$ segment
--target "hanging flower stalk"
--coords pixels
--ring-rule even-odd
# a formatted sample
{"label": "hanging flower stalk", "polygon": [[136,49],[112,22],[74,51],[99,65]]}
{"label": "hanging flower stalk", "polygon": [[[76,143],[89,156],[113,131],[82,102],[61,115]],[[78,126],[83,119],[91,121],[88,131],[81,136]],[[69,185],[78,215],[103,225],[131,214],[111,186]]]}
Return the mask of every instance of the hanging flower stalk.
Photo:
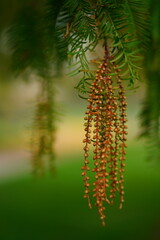
{"label": "hanging flower stalk", "polygon": [[[46,32],[51,33],[49,43],[53,41],[46,52],[54,52],[54,58],[58,56],[59,62],[67,56],[71,65],[73,61],[73,70],[70,75],[73,76],[81,72],[82,76],[76,88],[82,94],[88,93],[88,85],[92,81],[85,120],[84,159],[84,163],[82,175],[84,179],[85,192],[84,197],[88,199],[89,206],[91,207],[90,194],[91,189],[88,172],[90,171],[89,160],[89,150],[92,143],[94,156],[93,155],[94,166],[92,170],[95,176],[93,184],[93,196],[103,225],[105,225],[105,202],[112,205],[119,194],[121,209],[124,201],[124,177],[126,138],[127,133],[126,128],[127,115],[126,114],[126,104],[124,88],[122,82],[122,76],[132,86],[139,79],[137,69],[141,60],[139,49],[144,43],[140,44],[142,37],[147,36],[145,29],[143,25],[146,20],[146,10],[141,1],[118,1],[102,0],[94,1],[82,0],[78,1],[72,0],[67,0],[62,3],[58,3],[57,8],[55,8],[55,2],[52,4],[49,0],[48,10],[47,19],[51,19],[52,24],[47,24],[44,26],[52,26]],[[108,42],[111,50],[112,48],[112,56],[110,56],[107,47],[105,47],[105,55],[95,75],[91,69],[87,54],[94,51],[97,45],[102,42]],[[49,60],[54,59],[50,56]],[[142,19],[144,20],[142,25]]]}
{"label": "hanging flower stalk", "polygon": [[103,226],[105,226],[105,208],[104,203],[113,204],[117,193],[120,195],[120,209],[124,201],[124,185],[123,187],[124,180],[123,171],[124,173],[125,150],[126,146],[125,142],[127,133],[126,130],[127,126],[125,124],[127,120],[126,117],[126,104],[122,82],[119,74],[119,70],[113,61],[113,60],[109,55],[106,47],[105,56],[96,73],[95,79],[91,85],[90,90],[91,92],[88,99],[89,105],[88,103],[85,121],[85,139],[82,141],[85,143],[84,150],[84,166],[82,167],[84,179],[85,193],[84,197],[88,198],[89,206],[91,207],[89,192],[90,192],[90,188],[89,177],[87,173],[90,169],[88,166],[89,162],[88,158],[89,156],[89,146],[93,142],[94,151],[93,149],[94,154],[93,159],[94,163],[94,167],[92,170],[95,175],[95,180],[93,183],[93,196],[95,199],[95,205],[97,206]]}
{"label": "hanging flower stalk", "polygon": [[41,82],[39,95],[37,99],[37,103],[33,124],[31,143],[32,156],[33,174],[39,176],[43,175],[45,171],[45,169],[49,167],[51,174],[55,174],[55,167],[54,163],[55,155],[53,144],[55,140],[55,129],[56,131],[55,122],[55,115],[54,96],[54,92],[52,78],[48,78],[48,83],[44,85],[44,78]]}

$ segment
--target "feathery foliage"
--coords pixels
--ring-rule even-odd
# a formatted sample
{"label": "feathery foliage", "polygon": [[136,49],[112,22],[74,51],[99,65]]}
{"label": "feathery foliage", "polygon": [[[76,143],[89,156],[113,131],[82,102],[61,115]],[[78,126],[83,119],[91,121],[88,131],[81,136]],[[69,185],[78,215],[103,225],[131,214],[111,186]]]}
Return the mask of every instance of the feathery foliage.
{"label": "feathery foliage", "polygon": [[[147,41],[148,41],[148,36],[147,11],[143,4],[140,4],[141,1],[104,1],[78,1],[81,3],[73,5],[72,1],[67,1],[68,7],[73,12],[75,11],[74,17],[68,24],[68,34],[69,56],[76,60],[78,66],[70,75],[74,75],[81,71],[84,74],[77,87],[82,92],[87,92],[87,81],[93,78],[94,73],[90,70],[90,63],[86,56],[86,53],[94,51],[99,42],[103,40],[104,46],[107,41],[111,54],[114,58],[114,62],[122,69],[121,76],[123,79],[128,80],[131,86],[139,78],[137,68],[138,70],[141,59],[140,53],[141,53],[139,46],[144,47],[144,44],[141,37],[142,32],[141,29],[144,23],[143,31]],[[137,19],[135,16],[137,13]]]}

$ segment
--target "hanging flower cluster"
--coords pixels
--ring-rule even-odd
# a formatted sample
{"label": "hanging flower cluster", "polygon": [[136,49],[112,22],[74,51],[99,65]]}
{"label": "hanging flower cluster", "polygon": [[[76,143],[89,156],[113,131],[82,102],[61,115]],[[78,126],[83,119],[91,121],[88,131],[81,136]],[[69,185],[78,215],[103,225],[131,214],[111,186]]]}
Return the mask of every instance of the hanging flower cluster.
{"label": "hanging flower cluster", "polygon": [[53,146],[53,143],[55,139],[55,129],[56,131],[55,122],[55,107],[53,103],[54,103],[54,94],[53,85],[51,79],[48,78],[48,83],[44,85],[42,80],[40,87],[39,91],[40,91],[38,96],[37,99],[37,104],[35,110],[35,115],[33,121],[32,131],[31,142],[32,162],[33,168],[33,174],[36,176],[42,176],[44,173],[46,168],[49,168],[50,171],[54,176],[55,172],[55,168],[54,164],[55,154]]}
{"label": "hanging flower cluster", "polygon": [[89,206],[91,207],[89,192],[90,194],[90,186],[88,172],[90,169],[88,165],[89,163],[89,146],[93,143],[93,153],[94,167],[92,170],[95,175],[95,180],[93,183],[93,196],[95,199],[95,205],[98,207],[98,211],[103,224],[105,227],[105,208],[104,203],[113,204],[117,193],[120,195],[120,209],[124,201],[124,185],[123,187],[124,179],[125,155],[127,128],[126,123],[127,119],[126,108],[126,99],[124,90],[117,65],[111,59],[106,52],[103,60],[98,69],[94,80],[90,88],[90,92],[85,120],[85,139],[83,140],[84,144],[84,165],[82,168],[82,174],[84,182],[85,190],[84,198],[88,198]]}

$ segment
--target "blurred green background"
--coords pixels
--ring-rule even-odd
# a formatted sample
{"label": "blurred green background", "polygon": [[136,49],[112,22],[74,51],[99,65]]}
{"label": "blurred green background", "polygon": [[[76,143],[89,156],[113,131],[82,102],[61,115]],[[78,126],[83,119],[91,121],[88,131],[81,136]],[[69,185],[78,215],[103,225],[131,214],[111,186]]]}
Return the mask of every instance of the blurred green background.
{"label": "blurred green background", "polygon": [[[25,84],[19,83],[7,86],[1,86],[1,120],[0,128],[1,134],[0,139],[1,143],[0,166],[0,239],[9,240],[14,240],[28,239],[39,240],[43,239],[47,240],[54,239],[58,240],[69,239],[114,239],[137,240],[143,239],[152,240],[156,240],[160,239],[160,194],[159,190],[160,178],[160,168],[152,162],[146,161],[147,149],[143,141],[137,139],[139,128],[138,118],[137,117],[143,96],[143,86],[134,94],[128,95],[129,135],[127,157],[125,179],[125,203],[122,210],[118,210],[118,200],[115,206],[107,206],[107,224],[106,228],[102,228],[96,208],[88,209],[87,202],[83,197],[83,184],[81,176],[81,168],[83,160],[82,142],[83,136],[83,114],[85,110],[85,101],[79,100],[76,90],[73,89],[76,79],[67,79],[61,78],[57,84],[57,99],[59,102],[59,109],[63,114],[59,116],[56,145],[56,174],[54,177],[47,173],[42,177],[36,178],[31,175],[31,168],[29,148],[29,142],[31,131],[30,125],[33,113],[32,111],[37,87],[36,83]],[[5,101],[5,108],[3,105]]]}
{"label": "blurred green background", "polygon": [[79,169],[81,165],[80,158],[81,154],[70,154],[65,157],[66,163],[60,164],[60,159],[57,159],[57,175],[54,179],[48,176],[42,179],[34,180],[27,174],[1,183],[0,187],[1,199],[0,203],[1,221],[1,228],[0,235],[1,239],[16,239],[14,240],[27,239],[88,239],[147,239],[158,240],[160,235],[160,228],[159,230],[160,219],[159,215],[160,209],[159,204],[160,200],[159,187],[159,173],[152,169],[152,170],[143,162],[144,154],[144,150],[140,147],[134,145],[129,147],[128,154],[128,161],[126,171],[126,191],[125,198],[126,202],[123,209],[119,211],[118,207],[108,207],[107,212],[107,224],[106,228],[102,228],[96,209],[89,210],[86,202],[82,197],[83,192]]}

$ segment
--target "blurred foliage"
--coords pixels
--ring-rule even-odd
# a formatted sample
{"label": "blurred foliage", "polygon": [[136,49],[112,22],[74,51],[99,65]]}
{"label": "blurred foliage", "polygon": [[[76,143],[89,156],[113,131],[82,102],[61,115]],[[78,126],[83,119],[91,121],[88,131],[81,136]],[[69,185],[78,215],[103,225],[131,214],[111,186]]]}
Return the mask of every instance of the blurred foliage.
{"label": "blurred foliage", "polygon": [[[31,143],[31,147],[33,167],[33,172],[37,174],[42,174],[46,161],[47,159],[51,172],[53,172],[53,168],[54,153],[53,149],[55,128],[55,113],[56,111],[54,101],[54,80],[62,64],[62,58],[65,59],[65,54],[61,55],[58,59],[57,52],[60,53],[61,49],[56,46],[60,39],[55,32],[57,15],[61,6],[61,2],[60,1],[56,4],[57,8],[53,8],[53,1],[43,1],[39,2],[35,1],[23,1],[19,6],[18,2],[13,12],[12,21],[8,23],[8,26],[5,25],[3,30],[6,37],[5,41],[7,52],[11,60],[10,69],[11,69],[10,74],[14,74],[16,76],[20,76],[24,79],[30,80],[30,74],[34,72],[38,76],[39,86],[40,84],[39,93],[37,99],[37,105],[35,109],[35,115],[33,121]],[[8,68],[9,70],[9,63]]]}
{"label": "blurred foliage", "polygon": [[160,29],[159,25],[160,21],[160,2],[155,0],[149,0],[148,2],[150,10],[151,18],[151,34],[150,32],[151,38],[150,45],[146,53],[144,61],[144,67],[146,83],[146,94],[140,116],[142,129],[141,136],[147,138],[148,148],[149,152],[148,157],[149,160],[160,160],[160,99],[159,95],[160,87]]}

